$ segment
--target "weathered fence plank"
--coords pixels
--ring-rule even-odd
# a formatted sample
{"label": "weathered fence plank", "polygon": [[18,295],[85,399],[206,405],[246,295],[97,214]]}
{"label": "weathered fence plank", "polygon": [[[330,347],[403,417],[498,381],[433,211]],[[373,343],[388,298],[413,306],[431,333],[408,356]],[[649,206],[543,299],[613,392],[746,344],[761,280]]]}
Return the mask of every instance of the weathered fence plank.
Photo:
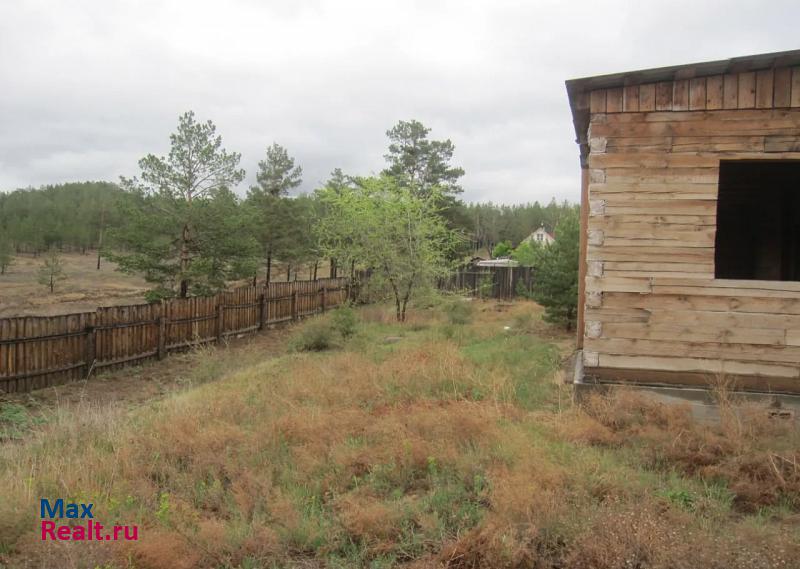
{"label": "weathered fence plank", "polygon": [[95,312],[48,317],[17,317],[0,319],[0,393],[24,392],[85,378],[94,369],[107,369],[139,363],[148,359],[163,359],[169,351],[184,349],[208,342],[219,342],[227,336],[255,332],[274,324],[321,312],[348,301],[349,282],[347,278],[333,278],[314,281],[299,281],[240,288],[213,296],[165,300],[158,303],[98,308]]}
{"label": "weathered fence plank", "polygon": [[534,269],[530,267],[465,267],[454,272],[448,277],[439,280],[438,289],[466,293],[472,296],[483,298],[510,299],[518,296],[522,293],[529,294],[532,289],[534,281]]}

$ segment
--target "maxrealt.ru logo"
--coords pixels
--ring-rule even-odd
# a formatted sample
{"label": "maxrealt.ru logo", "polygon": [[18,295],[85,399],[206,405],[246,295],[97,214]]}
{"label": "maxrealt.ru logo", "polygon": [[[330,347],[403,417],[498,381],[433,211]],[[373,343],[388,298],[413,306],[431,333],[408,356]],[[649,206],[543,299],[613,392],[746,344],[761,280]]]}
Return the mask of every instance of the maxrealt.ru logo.
{"label": "maxrealt.ru logo", "polygon": [[[92,541],[138,540],[138,529],[137,525],[127,526],[115,525],[107,528],[102,524],[94,520],[93,503],[65,503],[63,499],[58,499],[51,503],[47,498],[40,500],[41,540],[70,541]],[[65,520],[70,520],[66,523],[59,523],[52,520]],[[77,524],[74,520],[80,520]]]}

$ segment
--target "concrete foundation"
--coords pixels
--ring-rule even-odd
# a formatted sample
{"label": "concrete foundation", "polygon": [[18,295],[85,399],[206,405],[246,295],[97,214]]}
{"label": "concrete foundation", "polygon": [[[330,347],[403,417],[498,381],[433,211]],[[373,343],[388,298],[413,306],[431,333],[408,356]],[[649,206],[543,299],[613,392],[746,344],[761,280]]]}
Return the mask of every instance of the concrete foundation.
{"label": "concrete foundation", "polygon": [[[583,373],[582,354],[578,351],[572,375],[575,397],[578,402],[591,393],[609,394],[616,390],[634,391],[662,403],[688,405],[695,419],[705,422],[718,422],[720,417],[718,401],[713,390],[694,387],[681,387],[662,385],[643,385],[586,381]],[[800,421],[800,396],[783,394],[736,391],[729,394],[730,399],[737,402],[746,402],[762,404],[770,415],[793,421]]]}

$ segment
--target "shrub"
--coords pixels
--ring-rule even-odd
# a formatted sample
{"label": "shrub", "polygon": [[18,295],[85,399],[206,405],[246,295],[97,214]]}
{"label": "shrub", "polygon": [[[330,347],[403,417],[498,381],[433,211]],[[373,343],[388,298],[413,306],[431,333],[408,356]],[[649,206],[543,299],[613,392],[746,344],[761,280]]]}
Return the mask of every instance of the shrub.
{"label": "shrub", "polygon": [[448,319],[451,324],[460,325],[468,324],[472,320],[473,312],[473,308],[471,304],[463,300],[456,300],[445,305],[443,309]]}
{"label": "shrub", "polygon": [[32,416],[24,406],[14,403],[0,403],[0,442],[7,439],[20,439],[30,429],[43,422],[42,418]]}
{"label": "shrub", "polygon": [[492,256],[496,258],[499,257],[506,257],[510,255],[513,250],[513,246],[509,240],[506,240],[499,243],[493,248],[492,252]]}
{"label": "shrub", "polygon": [[332,327],[327,321],[319,320],[314,320],[302,326],[289,343],[292,351],[314,351],[318,352],[330,349],[336,345],[334,339],[335,333]]}
{"label": "shrub", "polygon": [[344,305],[334,310],[331,316],[331,326],[342,338],[346,339],[350,337],[355,333],[358,321],[355,311],[348,305]]}

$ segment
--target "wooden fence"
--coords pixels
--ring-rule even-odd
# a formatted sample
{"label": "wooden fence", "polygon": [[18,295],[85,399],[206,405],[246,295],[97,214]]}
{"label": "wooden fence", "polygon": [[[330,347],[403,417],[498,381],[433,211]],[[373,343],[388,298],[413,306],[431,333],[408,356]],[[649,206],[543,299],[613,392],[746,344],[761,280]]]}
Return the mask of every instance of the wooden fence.
{"label": "wooden fence", "polygon": [[92,371],[163,358],[168,352],[210,342],[218,342],[231,335],[255,332],[271,324],[298,319],[346,302],[350,293],[348,281],[345,277],[312,281],[283,282],[237,289],[212,296],[167,300],[159,303],[99,308],[95,311],[51,317],[17,317],[0,319],[0,393],[25,392],[87,377]]}
{"label": "wooden fence", "polygon": [[511,299],[519,295],[523,291],[529,294],[532,290],[534,279],[534,270],[530,267],[478,267],[470,266],[455,271],[449,277],[439,280],[438,289],[465,293],[480,298]]}

